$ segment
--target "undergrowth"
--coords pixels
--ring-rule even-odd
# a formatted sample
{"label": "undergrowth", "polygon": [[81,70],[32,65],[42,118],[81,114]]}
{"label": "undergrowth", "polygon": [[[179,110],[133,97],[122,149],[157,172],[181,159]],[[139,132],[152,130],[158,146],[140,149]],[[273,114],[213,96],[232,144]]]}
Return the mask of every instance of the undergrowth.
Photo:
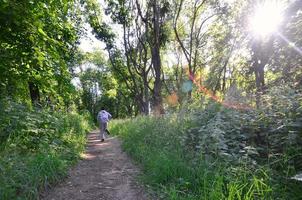
{"label": "undergrowth", "polygon": [[287,100],[286,105],[278,105],[279,99],[286,97],[280,94],[272,96],[275,98],[266,99],[269,103],[261,110],[255,110],[241,111],[225,108],[216,103],[212,103],[177,113],[157,118],[153,117],[139,117],[131,119],[113,121],[110,125],[111,132],[119,136],[123,141],[122,145],[126,152],[133,157],[136,162],[142,166],[143,172],[142,181],[159,191],[159,196],[163,199],[209,200],[224,199],[228,200],[273,199],[286,199],[297,200],[302,199],[301,183],[290,178],[302,171],[301,156],[302,125],[298,122],[302,119],[301,111],[302,99],[300,95],[295,98],[291,94],[291,100]]}
{"label": "undergrowth", "polygon": [[67,168],[74,163],[79,157],[80,153],[84,150],[84,146],[86,141],[86,133],[92,127],[91,120],[87,114],[81,115],[76,113],[54,112],[41,109],[30,109],[27,107],[19,104],[8,102],[3,102],[0,107],[0,199],[37,199],[40,192],[47,188],[51,184],[56,182],[66,175]]}

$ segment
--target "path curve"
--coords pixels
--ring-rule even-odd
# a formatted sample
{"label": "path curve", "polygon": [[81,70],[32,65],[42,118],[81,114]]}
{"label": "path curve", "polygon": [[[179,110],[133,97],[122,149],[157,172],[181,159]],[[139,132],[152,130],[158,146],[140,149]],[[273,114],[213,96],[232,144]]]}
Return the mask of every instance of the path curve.
{"label": "path curve", "polygon": [[132,164],[130,159],[121,149],[120,141],[115,137],[109,138],[102,142],[97,138],[97,130],[88,135],[88,139],[87,143],[86,152],[83,157],[76,166],[71,169],[67,178],[61,183],[48,191],[41,199],[48,200],[97,200],[95,199],[104,200],[146,200],[152,199],[147,196],[142,186],[137,183],[135,179],[139,172],[138,168]]}

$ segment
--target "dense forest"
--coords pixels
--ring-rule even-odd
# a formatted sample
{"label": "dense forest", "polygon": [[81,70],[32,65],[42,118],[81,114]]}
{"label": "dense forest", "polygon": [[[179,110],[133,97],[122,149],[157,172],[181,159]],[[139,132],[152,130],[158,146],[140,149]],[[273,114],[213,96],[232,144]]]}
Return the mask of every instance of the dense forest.
{"label": "dense forest", "polygon": [[[124,150],[143,168],[143,183],[149,185],[163,199],[245,199],[302,199],[302,0],[101,0],[27,0],[0,0],[0,199],[36,199],[40,192],[59,180],[69,167],[76,162],[84,148],[86,132],[96,126],[96,116],[101,107],[105,107],[115,119],[110,125],[111,132],[121,138]],[[91,32],[96,39],[103,44],[101,48],[91,48],[87,52],[80,48],[81,39],[87,37],[87,30]]]}

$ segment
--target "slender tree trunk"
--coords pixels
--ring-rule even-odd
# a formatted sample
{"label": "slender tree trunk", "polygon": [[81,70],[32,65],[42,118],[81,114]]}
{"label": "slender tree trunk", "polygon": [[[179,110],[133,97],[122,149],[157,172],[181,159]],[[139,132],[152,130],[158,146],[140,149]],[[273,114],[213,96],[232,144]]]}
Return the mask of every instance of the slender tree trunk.
{"label": "slender tree trunk", "polygon": [[38,87],[34,82],[30,81],[28,83],[30,95],[32,103],[32,105],[36,105],[40,103],[40,92]]}
{"label": "slender tree trunk", "polygon": [[256,105],[258,109],[260,106],[261,98],[262,93],[263,95],[265,85],[264,72],[264,67],[267,63],[268,59],[266,54],[265,56],[265,53],[262,48],[264,48],[263,45],[260,44],[260,41],[254,41],[256,42],[252,45],[253,55],[253,67],[255,75],[256,93]]}
{"label": "slender tree trunk", "polygon": [[222,86],[222,90],[224,93],[226,86],[226,65],[223,70],[224,70],[223,75],[223,81]]}
{"label": "slender tree trunk", "polygon": [[115,113],[117,118],[121,117],[119,115],[119,111],[121,107],[120,104],[121,106],[120,101],[121,97],[120,92],[118,89],[117,96],[115,107]]}
{"label": "slender tree trunk", "polygon": [[147,77],[145,74],[143,78],[144,80],[144,104],[145,114],[148,115],[149,115],[149,93],[148,82]]}
{"label": "slender tree trunk", "polygon": [[264,68],[263,64],[257,63],[255,67],[254,66],[255,70],[255,74],[256,88],[256,103],[258,109],[260,107],[261,97],[262,93],[263,95],[265,85],[264,74]]}
{"label": "slender tree trunk", "polygon": [[161,69],[160,48],[160,14],[159,7],[156,0],[154,0],[153,3],[153,8],[154,18],[153,22],[154,32],[152,52],[152,62],[155,73],[154,92],[154,103],[155,115],[159,115],[164,113],[164,108],[163,110],[161,91],[162,86],[161,77]]}

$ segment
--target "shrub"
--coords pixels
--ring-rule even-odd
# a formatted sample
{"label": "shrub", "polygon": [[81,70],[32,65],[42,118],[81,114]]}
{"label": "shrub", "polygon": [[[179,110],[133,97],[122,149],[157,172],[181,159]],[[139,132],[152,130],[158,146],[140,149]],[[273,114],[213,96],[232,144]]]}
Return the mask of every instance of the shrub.
{"label": "shrub", "polygon": [[180,113],[159,118],[149,117],[140,117],[132,119],[114,121],[110,126],[112,133],[119,135],[122,139],[124,148],[142,167],[144,171],[143,180],[156,188],[164,194],[163,199],[226,199],[230,200],[241,199],[301,199],[302,195],[300,188],[302,184],[289,178],[302,170],[300,163],[302,154],[301,147],[301,108],[302,102],[301,94],[289,88],[274,88],[263,97],[263,103],[261,109],[245,110],[228,109],[216,103],[209,102],[201,107],[190,107],[186,112],[180,111]]}
{"label": "shrub", "polygon": [[0,199],[36,199],[39,193],[39,190],[43,190],[51,184],[59,180],[66,174],[67,168],[79,158],[80,152],[84,151],[84,147],[86,140],[86,132],[92,127],[91,120],[86,114],[82,116],[75,113],[54,112],[41,109],[30,109],[22,105],[10,102],[4,102],[0,108],[0,135],[1,139],[0,146]]}

